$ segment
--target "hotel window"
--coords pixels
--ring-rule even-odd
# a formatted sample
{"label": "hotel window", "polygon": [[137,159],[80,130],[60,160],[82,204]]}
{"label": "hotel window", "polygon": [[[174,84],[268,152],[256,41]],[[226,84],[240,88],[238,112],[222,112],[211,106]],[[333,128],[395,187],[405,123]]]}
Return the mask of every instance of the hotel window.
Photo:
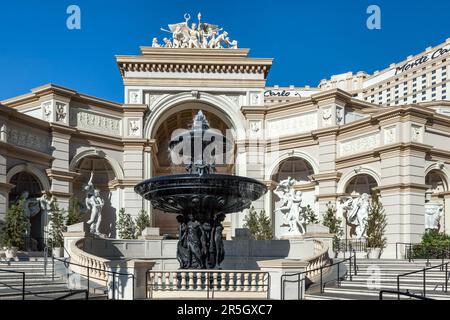
{"label": "hotel window", "polygon": [[423,79],[422,84],[425,84],[426,82],[426,80],[424,80]]}
{"label": "hotel window", "polygon": [[436,85],[436,81],[433,81],[432,84],[433,85],[431,86]]}
{"label": "hotel window", "polygon": [[444,96],[446,95],[442,96],[442,100],[446,100],[446,96]]}
{"label": "hotel window", "polygon": [[415,83],[413,83],[413,87],[416,87],[418,85]]}
{"label": "hotel window", "polygon": [[445,82],[443,85],[442,83],[442,88],[445,88],[446,86]]}
{"label": "hotel window", "polygon": [[436,91],[436,87],[434,87],[433,89],[432,87],[432,92],[435,92]]}
{"label": "hotel window", "polygon": [[407,98],[404,98],[403,101],[406,102],[407,100]]}
{"label": "hotel window", "polygon": [[413,100],[412,103],[417,103],[417,100]]}
{"label": "hotel window", "polygon": [[434,70],[433,69],[432,74],[435,74],[436,72],[436,70]]}
{"label": "hotel window", "polygon": [[436,93],[434,93],[433,92],[432,97],[436,97]]}
{"label": "hotel window", "polygon": [[434,76],[433,75],[432,80],[436,80],[436,76]]}
{"label": "hotel window", "polygon": [[417,91],[417,89],[413,89],[413,93]]}
{"label": "hotel window", "polygon": [[404,86],[407,86],[408,83],[406,82],[404,82]]}
{"label": "hotel window", "polygon": [[395,88],[398,89],[399,87],[399,85],[396,85]]}

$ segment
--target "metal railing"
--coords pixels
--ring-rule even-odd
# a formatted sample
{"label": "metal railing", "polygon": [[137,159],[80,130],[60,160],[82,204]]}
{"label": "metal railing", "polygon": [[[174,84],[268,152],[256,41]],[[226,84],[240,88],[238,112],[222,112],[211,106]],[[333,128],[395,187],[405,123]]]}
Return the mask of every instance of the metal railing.
{"label": "metal railing", "polygon": [[408,291],[404,292],[389,290],[383,290],[379,292],[379,300],[383,300],[383,295],[386,294],[393,294],[397,295],[397,299],[400,299],[400,296],[404,296],[412,298],[415,298],[419,300],[435,300],[433,299],[418,295],[409,293]]}
{"label": "metal railing", "polygon": [[[443,263],[436,266],[424,268],[420,270],[415,271],[402,274],[398,275],[397,278],[397,291],[400,292],[400,288],[401,286],[400,282],[400,278],[406,277],[415,274],[422,273],[422,296],[425,297],[426,295],[427,280],[426,275],[427,271],[432,270],[439,268],[439,271],[444,272],[445,272],[445,281],[442,285],[442,287],[443,291],[447,293],[448,291],[448,282],[449,278],[448,269],[448,265],[450,262],[445,262],[447,263]],[[435,290],[438,287],[436,286]]]}
{"label": "metal railing", "polygon": [[334,247],[334,250],[338,252],[343,252],[344,254],[347,252],[363,252],[367,251],[367,240],[365,239],[338,239],[333,243]]}
{"label": "metal railing", "polygon": [[146,287],[147,299],[155,299],[155,292],[169,293],[165,298],[175,298],[177,293],[182,293],[185,299],[190,292],[193,298],[200,298],[206,293],[206,299],[215,299],[217,294],[223,293],[228,294],[235,299],[240,295],[245,295],[245,298],[259,298],[270,299],[270,273],[261,271],[237,270],[179,270],[175,271],[161,270],[162,271],[147,270],[146,275]]}
{"label": "metal railing", "polygon": [[73,290],[71,291],[65,295],[57,298],[53,300],[64,300],[73,296],[80,294],[84,294],[85,296],[85,300],[89,300],[89,294],[88,290]]}
{"label": "metal railing", "polygon": [[[437,246],[425,245],[418,243],[414,243],[396,242],[396,259],[399,260],[399,248],[401,249],[403,247],[404,258],[410,262],[416,259],[427,259],[427,266],[431,265],[430,264],[430,259],[441,259],[443,265],[445,259],[450,259],[450,247],[444,246]],[[400,249],[400,254],[402,252]]]}
{"label": "metal railing", "polygon": [[[304,294],[303,289],[304,288],[303,284],[307,279],[307,274],[311,272],[318,271],[320,272],[320,294],[324,293],[325,285],[331,282],[336,282],[339,288],[341,282],[341,278],[349,276],[350,281],[354,280],[353,279],[353,275],[357,275],[356,252],[355,249],[349,258],[347,258],[338,262],[333,262],[332,264],[328,265],[315,269],[292,274],[285,274],[281,276],[281,300],[285,300],[286,283],[297,283],[298,287],[298,300],[302,300],[303,294]],[[332,267],[337,266],[337,274],[336,278],[325,282],[323,280],[323,274],[324,269],[334,268]],[[340,272],[341,264],[347,263],[345,262],[349,262],[349,267],[348,272],[342,277],[340,276]],[[287,279],[289,277],[296,278],[292,280]]]}
{"label": "metal railing", "polygon": [[9,273],[17,274],[21,274],[22,278],[22,300],[25,300],[26,293],[25,292],[25,288],[26,276],[25,272],[21,272],[12,270],[6,270],[0,269],[0,272]]}

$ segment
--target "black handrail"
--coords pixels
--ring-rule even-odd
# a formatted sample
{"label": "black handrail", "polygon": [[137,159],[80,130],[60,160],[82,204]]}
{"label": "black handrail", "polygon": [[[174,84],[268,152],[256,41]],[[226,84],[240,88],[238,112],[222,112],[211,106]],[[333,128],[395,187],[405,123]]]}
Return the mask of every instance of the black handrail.
{"label": "black handrail", "polygon": [[52,269],[53,271],[52,278],[54,278],[54,260],[64,263],[65,267],[69,269],[69,265],[75,266],[87,269],[87,288],[88,294],[89,296],[90,288],[90,272],[93,271],[97,271],[104,272],[108,274],[113,276],[113,290],[112,294],[113,294],[112,300],[115,300],[115,286],[116,276],[124,276],[131,277],[132,279],[132,300],[134,300],[135,292],[134,288],[135,284],[135,275],[133,274],[126,273],[113,271],[85,266],[68,261],[68,258],[60,259],[52,256],[52,263],[53,267]]}
{"label": "black handrail", "polygon": [[63,300],[78,294],[84,294],[85,296],[85,300],[89,300],[89,294],[88,290],[71,290],[69,293],[61,297],[54,299],[55,300]]}
{"label": "black handrail", "polygon": [[433,269],[440,268],[440,271],[445,271],[445,281],[443,285],[443,291],[448,292],[448,282],[449,278],[448,271],[448,265],[450,262],[446,262],[446,263],[441,264],[431,267],[427,267],[420,270],[405,273],[397,276],[397,291],[400,291],[400,278],[414,274],[421,273],[423,273],[423,295],[425,298],[426,294],[426,272]]}
{"label": "black handrail", "polygon": [[427,297],[418,295],[412,294],[407,291],[408,292],[404,292],[389,290],[383,290],[379,292],[379,300],[383,300],[383,296],[385,293],[392,294],[396,294],[398,298],[398,301],[400,296],[405,296],[419,299],[420,300],[435,300]]}
{"label": "black handrail", "polygon": [[[336,265],[338,266],[338,271],[336,280],[339,287],[341,278],[339,272],[340,274],[340,265],[344,263],[349,262],[349,277],[351,282],[353,279],[353,275],[357,275],[356,252],[357,251],[353,250],[353,255],[345,259],[338,262],[327,265],[314,269],[298,273],[290,274],[285,274],[281,276],[281,300],[284,300],[285,296],[285,283],[298,283],[298,300],[300,300],[303,295],[303,286],[300,284],[306,280],[306,274],[316,271],[320,271],[320,293],[322,294],[324,291],[324,287],[326,283],[333,282],[334,280],[323,283],[323,270],[326,269],[331,268]],[[298,277],[294,280],[287,280],[286,277]],[[305,275],[303,278],[300,276]],[[353,266],[353,272],[351,271]]]}
{"label": "black handrail", "polygon": [[[404,250],[405,258],[408,258],[408,262],[414,261],[413,253],[415,248],[426,248],[426,255],[425,259],[427,260],[427,266],[430,265],[429,259],[432,259],[433,254],[439,253],[443,264],[445,259],[450,259],[450,247],[439,246],[437,247],[427,246],[423,244],[419,243],[396,242],[396,259],[399,259],[398,249],[399,245],[404,245]],[[432,250],[438,250],[438,252],[436,251],[433,252]]]}
{"label": "black handrail", "polygon": [[22,276],[22,300],[25,300],[25,282],[26,276],[25,272],[21,272],[12,270],[6,270],[0,269],[0,272],[11,273],[17,274],[21,274]]}

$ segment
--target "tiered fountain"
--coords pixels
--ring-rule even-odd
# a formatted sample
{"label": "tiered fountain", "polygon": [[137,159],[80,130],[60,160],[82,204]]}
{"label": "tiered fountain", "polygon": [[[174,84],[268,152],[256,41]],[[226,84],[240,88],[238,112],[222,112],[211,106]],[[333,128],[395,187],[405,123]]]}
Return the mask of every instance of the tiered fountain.
{"label": "tiered fountain", "polygon": [[142,182],[135,187],[135,192],[151,202],[154,208],[170,214],[178,214],[177,219],[179,223],[179,238],[177,256],[181,269],[218,269],[225,257],[224,247],[222,238],[224,215],[250,208],[252,202],[258,199],[267,192],[266,186],[262,183],[250,178],[228,175],[216,174],[217,159],[225,159],[226,149],[232,142],[216,130],[210,129],[209,124],[201,110],[195,118],[191,129],[175,135],[169,144],[169,148],[172,164],[184,157],[188,174],[158,177]]}

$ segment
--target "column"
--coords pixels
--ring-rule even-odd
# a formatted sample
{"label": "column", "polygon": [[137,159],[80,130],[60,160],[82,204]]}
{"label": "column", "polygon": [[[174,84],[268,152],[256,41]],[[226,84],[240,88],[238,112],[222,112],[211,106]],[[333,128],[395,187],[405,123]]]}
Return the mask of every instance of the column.
{"label": "column", "polygon": [[9,203],[9,194],[10,190],[14,188],[14,185],[9,184],[6,179],[7,169],[7,159],[5,155],[1,154],[2,152],[1,150],[0,153],[0,225],[2,220],[3,222],[8,209]]}
{"label": "column", "polygon": [[124,203],[123,207],[126,208],[126,212],[135,218],[143,208],[144,203],[142,197],[137,194],[134,190],[135,185],[143,181],[144,167],[144,142],[141,140],[140,142],[134,141],[127,141],[124,148],[123,160],[125,181],[123,183]]}
{"label": "column", "polygon": [[441,216],[441,222],[442,228],[441,226],[441,231],[445,232],[448,235],[450,235],[450,192],[445,192],[441,194],[443,198],[444,206],[444,214],[442,218]]}
{"label": "column", "polygon": [[52,146],[53,150],[52,155],[54,158],[51,169],[47,169],[47,174],[51,181],[51,192],[58,200],[61,209],[68,210],[69,200],[72,195],[72,182],[76,174],[69,171],[70,163],[70,144],[71,134],[76,131],[71,128],[54,124],[56,125],[52,125]]}
{"label": "column", "polygon": [[385,209],[388,222],[386,230],[386,235],[388,242],[388,247],[384,250],[383,257],[395,257],[395,242],[419,243],[424,232],[424,210],[425,192],[428,187],[424,184],[425,178],[424,174],[425,160],[427,148],[420,146],[409,145],[405,151],[400,147],[391,149],[385,152],[380,154],[381,164],[381,184],[379,188],[381,192],[381,201]]}
{"label": "column", "polygon": [[[157,144],[156,140],[150,140],[147,146],[145,147],[144,152],[144,180],[150,179],[152,178],[154,174],[153,169],[154,171],[153,161],[153,157],[157,155],[158,150],[157,148]],[[156,220],[153,214],[153,209],[150,201],[145,201],[144,204],[144,210],[146,210],[150,218],[152,228],[153,227],[155,227]]]}

